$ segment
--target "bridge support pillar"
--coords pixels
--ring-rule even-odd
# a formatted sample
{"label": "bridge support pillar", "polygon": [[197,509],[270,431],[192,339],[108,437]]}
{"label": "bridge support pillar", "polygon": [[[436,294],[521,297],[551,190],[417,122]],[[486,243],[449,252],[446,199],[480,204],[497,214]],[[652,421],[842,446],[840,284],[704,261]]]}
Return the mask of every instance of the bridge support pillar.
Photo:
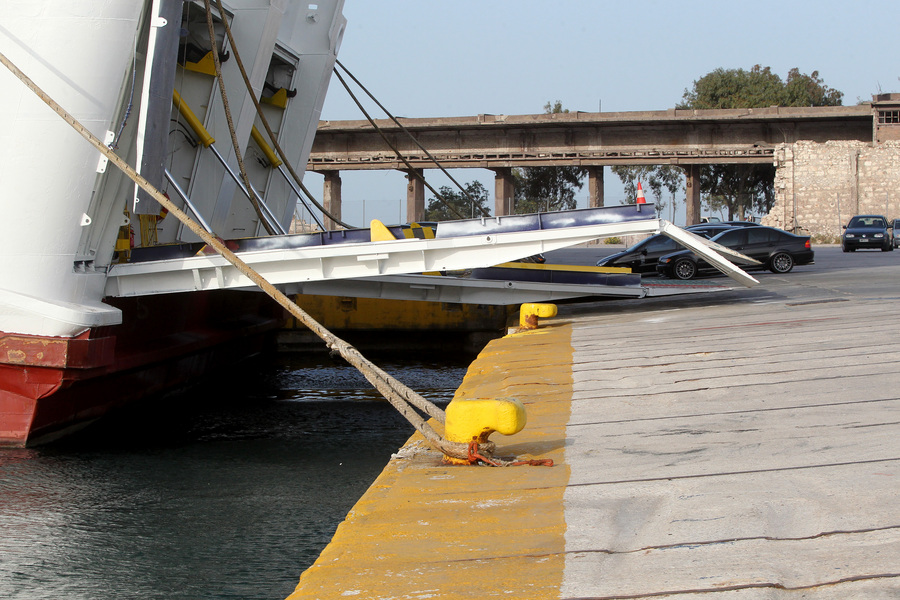
{"label": "bridge support pillar", "polygon": [[415,170],[407,173],[408,184],[407,185],[407,204],[406,219],[408,223],[423,221],[425,214],[425,189],[423,175],[425,171],[419,170]]}
{"label": "bridge support pillar", "polygon": [[495,174],[495,205],[494,216],[500,216],[514,214],[514,202],[515,186],[511,168],[497,168],[493,170]]}
{"label": "bridge support pillar", "polygon": [[592,166],[587,168],[588,173],[589,199],[588,207],[592,208],[604,207],[604,166]]}
{"label": "bridge support pillar", "polygon": [[[323,194],[323,205],[326,211],[338,219],[341,220],[341,182],[340,171],[327,171],[324,173]],[[339,227],[333,220],[324,214],[323,221],[326,230],[334,230]]]}
{"label": "bridge support pillar", "polygon": [[688,165],[684,167],[686,180],[686,220],[685,225],[687,226],[700,223],[700,213],[701,209],[700,194],[700,165]]}

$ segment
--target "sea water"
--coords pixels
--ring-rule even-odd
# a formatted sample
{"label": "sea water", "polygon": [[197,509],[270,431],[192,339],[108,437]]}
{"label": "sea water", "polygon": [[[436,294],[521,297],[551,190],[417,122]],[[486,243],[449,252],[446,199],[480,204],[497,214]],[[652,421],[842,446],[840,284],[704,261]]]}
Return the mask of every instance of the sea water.
{"label": "sea water", "polygon": [[[192,390],[109,418],[71,440],[35,449],[0,450],[0,598],[134,599],[285,599],[333,535],[334,529],[414,429],[350,366],[324,357],[280,355],[257,360]],[[378,365],[429,399],[446,404],[460,384],[471,356],[443,357],[438,360],[388,356]]]}

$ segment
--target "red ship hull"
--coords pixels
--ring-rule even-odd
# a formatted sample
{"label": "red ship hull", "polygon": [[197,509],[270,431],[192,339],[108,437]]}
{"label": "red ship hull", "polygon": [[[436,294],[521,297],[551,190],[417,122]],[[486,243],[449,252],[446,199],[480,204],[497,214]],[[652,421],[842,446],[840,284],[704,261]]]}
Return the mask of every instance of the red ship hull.
{"label": "red ship hull", "polygon": [[262,351],[269,337],[283,322],[283,311],[270,299],[262,293],[231,291],[215,291],[195,293],[108,300],[123,312],[123,324],[112,327],[91,329],[72,339],[0,333],[0,446],[31,446],[55,440],[86,426],[112,410],[194,382],[212,370],[227,367]]}

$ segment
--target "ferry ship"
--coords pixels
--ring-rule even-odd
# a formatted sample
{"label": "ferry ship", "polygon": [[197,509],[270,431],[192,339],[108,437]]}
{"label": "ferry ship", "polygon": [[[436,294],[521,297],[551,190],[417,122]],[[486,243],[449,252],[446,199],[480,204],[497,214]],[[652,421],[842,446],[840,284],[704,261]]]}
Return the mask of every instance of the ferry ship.
{"label": "ferry ship", "polygon": [[[400,279],[408,274],[489,266],[608,235],[663,232],[676,237],[684,233],[654,218],[652,204],[529,217],[494,217],[440,227],[436,239],[405,239],[399,229],[322,231],[298,235],[287,233],[302,195],[302,178],[345,27],[341,0],[293,1],[228,0],[226,4],[193,0],[33,0],[5,4],[0,19],[0,49],[6,69],[0,69],[0,202],[4,216],[0,229],[0,446],[28,446],[52,441],[88,425],[111,410],[194,380],[214,367],[225,368],[261,350],[269,333],[282,324],[284,311],[218,255],[209,255],[209,246],[89,144],[34,91],[38,87],[84,129],[104,143],[206,230],[263,272],[285,292],[306,294],[303,285],[323,281],[375,296],[392,287],[416,295],[440,285]],[[494,286],[504,293],[516,290],[517,284],[506,282]]]}

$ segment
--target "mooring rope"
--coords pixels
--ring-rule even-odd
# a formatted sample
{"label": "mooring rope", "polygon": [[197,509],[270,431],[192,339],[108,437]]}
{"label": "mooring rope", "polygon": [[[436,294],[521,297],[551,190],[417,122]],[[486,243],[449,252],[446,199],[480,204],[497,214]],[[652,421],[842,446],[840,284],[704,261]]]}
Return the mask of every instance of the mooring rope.
{"label": "mooring rope", "polygon": [[[433,404],[365,358],[358,350],[332,333],[226,247],[222,241],[208,232],[129,165],[48,95],[4,55],[0,52],[0,62],[88,142],[128,177],[164,207],[204,242],[211,247],[292,315],[307,327],[349,363],[358,369],[366,378],[419,432],[433,448],[452,458],[468,459],[470,451],[468,444],[446,440],[412,409],[418,408],[443,424],[443,410]],[[479,445],[478,450],[489,457],[495,448],[493,442]]]}
{"label": "mooring rope", "polygon": [[[432,447],[453,458],[465,458],[470,464],[481,463],[493,466],[541,465],[552,466],[553,460],[505,460],[492,457],[496,445],[490,441],[479,443],[473,441],[466,445],[446,440],[436,433],[410,406],[417,408],[443,425],[445,421],[444,411],[392,377],[361,355],[357,349],[332,334],[322,326],[318,324],[331,338],[331,342],[302,320],[311,329],[324,340],[330,349],[337,352],[349,363],[358,369],[372,384],[426,439]],[[271,128],[253,89],[243,64],[226,15],[221,0],[216,0],[217,7],[237,65],[255,108],[272,144],[294,179],[312,202],[336,224],[350,228],[321,206],[306,188],[294,170]],[[336,70],[334,73],[363,113],[388,144],[393,147],[354,95]],[[383,109],[387,115],[411,137],[409,133],[340,62],[336,61],[345,72]],[[426,182],[424,183],[449,210],[457,212]],[[446,173],[445,169],[413,138],[414,142]],[[205,0],[208,24],[212,19],[209,0]],[[468,193],[447,173],[468,198]],[[465,445],[465,456],[460,455]],[[406,160],[394,149],[400,158]]]}

